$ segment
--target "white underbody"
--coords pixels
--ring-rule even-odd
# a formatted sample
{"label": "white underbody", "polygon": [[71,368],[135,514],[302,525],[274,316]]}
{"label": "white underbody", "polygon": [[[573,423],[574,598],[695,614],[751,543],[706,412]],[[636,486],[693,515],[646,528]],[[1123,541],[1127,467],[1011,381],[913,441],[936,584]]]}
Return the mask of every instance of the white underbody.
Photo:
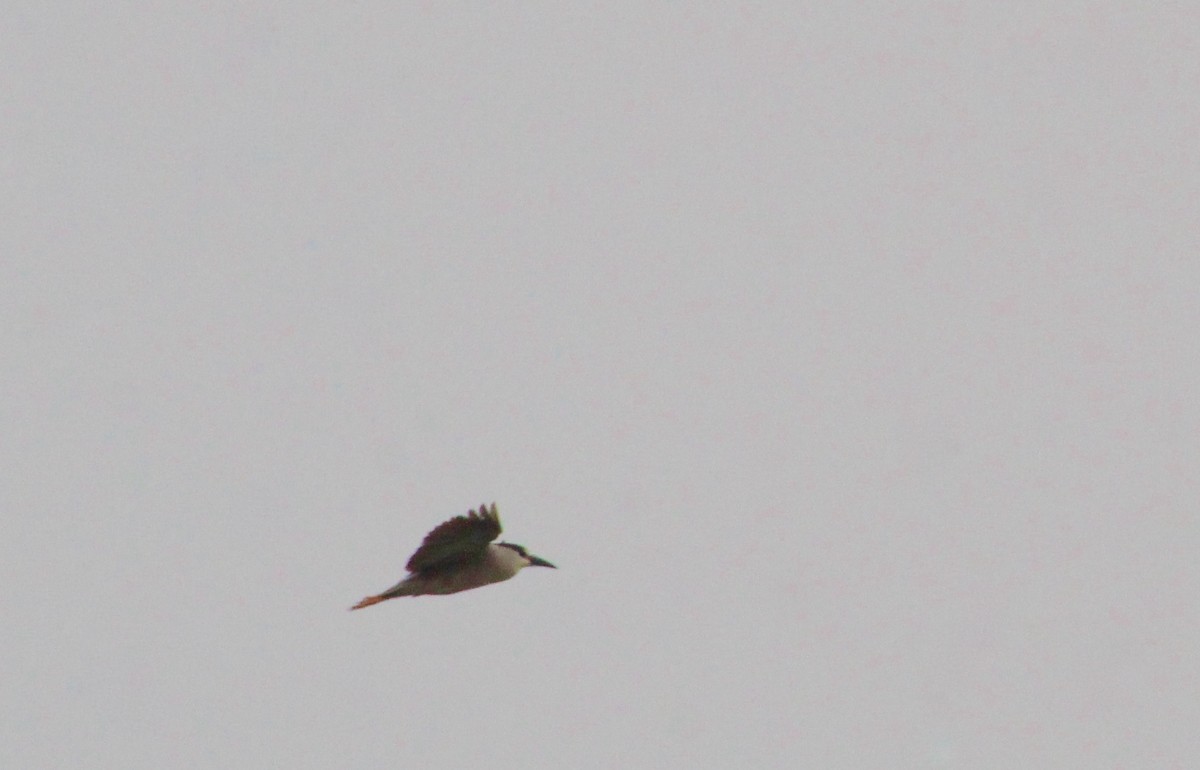
{"label": "white underbody", "polygon": [[385,592],[383,596],[389,597],[450,594],[510,579],[530,563],[513,549],[490,544],[479,562],[464,564],[433,575],[412,574]]}

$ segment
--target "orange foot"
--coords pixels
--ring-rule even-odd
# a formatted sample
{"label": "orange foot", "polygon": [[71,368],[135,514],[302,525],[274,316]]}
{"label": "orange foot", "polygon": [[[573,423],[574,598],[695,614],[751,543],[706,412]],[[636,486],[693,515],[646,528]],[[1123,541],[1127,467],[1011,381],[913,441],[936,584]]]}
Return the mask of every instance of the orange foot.
{"label": "orange foot", "polygon": [[375,596],[368,596],[350,609],[355,610],[367,607],[383,601],[387,598],[381,595]]}

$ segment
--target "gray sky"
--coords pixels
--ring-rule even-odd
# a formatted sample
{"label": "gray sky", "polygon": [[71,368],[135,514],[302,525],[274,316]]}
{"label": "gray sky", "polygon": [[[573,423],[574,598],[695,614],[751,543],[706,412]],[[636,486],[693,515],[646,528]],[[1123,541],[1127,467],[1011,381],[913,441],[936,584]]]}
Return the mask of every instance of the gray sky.
{"label": "gray sky", "polygon": [[[764,9],[762,5],[250,3],[20,5],[0,28],[3,72],[0,262],[0,576],[3,600],[0,766],[8,768],[495,768],[1184,768],[1200,758],[1200,519],[1200,301],[1200,14],[1173,5],[897,3]],[[396,601],[351,614],[349,605],[392,584],[427,529],[494,499],[511,538],[561,566],[459,596]]]}

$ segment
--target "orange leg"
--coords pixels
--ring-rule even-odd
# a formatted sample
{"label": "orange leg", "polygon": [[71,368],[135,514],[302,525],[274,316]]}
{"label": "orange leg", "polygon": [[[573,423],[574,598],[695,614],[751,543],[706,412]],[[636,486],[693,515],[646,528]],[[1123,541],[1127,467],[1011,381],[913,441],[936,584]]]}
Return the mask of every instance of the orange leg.
{"label": "orange leg", "polygon": [[350,609],[355,610],[371,606],[392,597],[384,595],[377,595],[375,596],[368,596]]}

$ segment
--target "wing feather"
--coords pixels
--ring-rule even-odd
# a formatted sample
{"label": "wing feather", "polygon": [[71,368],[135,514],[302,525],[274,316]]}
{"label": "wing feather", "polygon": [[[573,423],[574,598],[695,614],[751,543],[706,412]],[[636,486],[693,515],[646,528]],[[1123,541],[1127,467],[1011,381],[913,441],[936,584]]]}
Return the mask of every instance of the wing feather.
{"label": "wing feather", "polygon": [[483,505],[465,515],[455,517],[439,525],[426,535],[421,545],[409,559],[405,569],[411,572],[428,572],[475,559],[482,555],[488,544],[501,534],[501,525],[494,502],[490,507]]}

